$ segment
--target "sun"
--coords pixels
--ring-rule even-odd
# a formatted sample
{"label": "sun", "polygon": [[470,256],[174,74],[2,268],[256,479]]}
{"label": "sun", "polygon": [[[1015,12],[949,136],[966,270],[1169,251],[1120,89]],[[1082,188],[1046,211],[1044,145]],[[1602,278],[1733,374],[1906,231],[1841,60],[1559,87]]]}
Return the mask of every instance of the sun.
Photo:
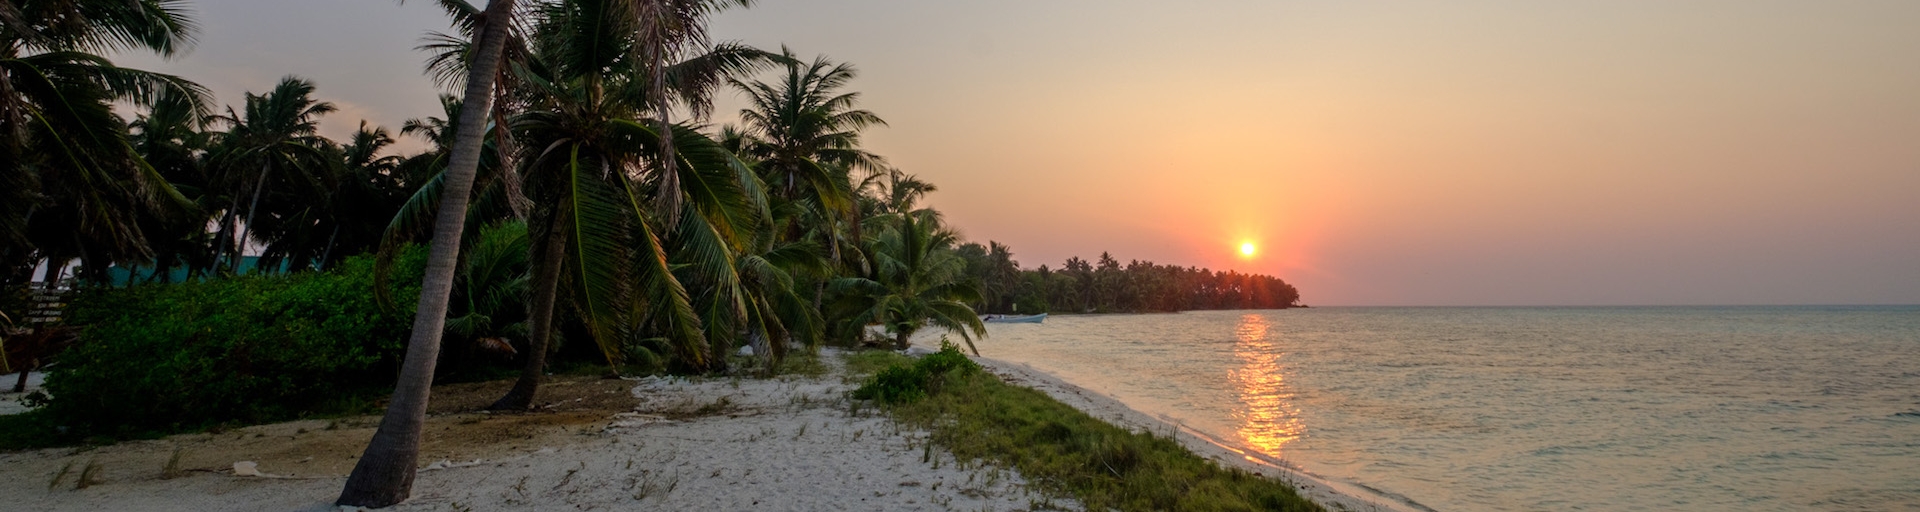
{"label": "sun", "polygon": [[1245,242],[1240,245],[1240,253],[1246,257],[1252,257],[1256,252],[1256,246],[1251,242]]}

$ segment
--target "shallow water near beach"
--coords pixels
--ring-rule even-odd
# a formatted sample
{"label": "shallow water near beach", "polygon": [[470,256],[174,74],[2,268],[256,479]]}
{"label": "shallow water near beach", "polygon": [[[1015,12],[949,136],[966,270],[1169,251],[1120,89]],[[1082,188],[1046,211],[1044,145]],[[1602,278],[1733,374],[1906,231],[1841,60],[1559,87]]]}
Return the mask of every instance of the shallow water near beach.
{"label": "shallow water near beach", "polygon": [[1322,308],[1268,311],[1217,311],[1174,314],[1053,316],[1043,324],[990,324],[991,337],[978,343],[984,355],[1031,366],[1238,447],[1332,479],[1363,485],[1438,510],[1920,510],[1920,307],[1647,307],[1639,308]]}

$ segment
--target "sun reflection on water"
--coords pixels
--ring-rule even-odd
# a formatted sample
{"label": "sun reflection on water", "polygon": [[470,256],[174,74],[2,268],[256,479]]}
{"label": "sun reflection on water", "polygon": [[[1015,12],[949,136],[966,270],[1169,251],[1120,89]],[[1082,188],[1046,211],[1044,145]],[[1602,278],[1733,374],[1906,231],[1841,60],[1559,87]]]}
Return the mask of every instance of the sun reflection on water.
{"label": "sun reflection on water", "polygon": [[1238,432],[1249,446],[1268,456],[1281,457],[1281,447],[1304,435],[1304,426],[1299,419],[1298,410],[1293,404],[1294,395],[1287,386],[1280,360],[1283,354],[1268,336],[1269,324],[1263,316],[1256,314],[1245,314],[1237,327],[1235,352],[1243,365],[1229,374],[1237,390],[1241,405],[1233,414],[1240,423]]}

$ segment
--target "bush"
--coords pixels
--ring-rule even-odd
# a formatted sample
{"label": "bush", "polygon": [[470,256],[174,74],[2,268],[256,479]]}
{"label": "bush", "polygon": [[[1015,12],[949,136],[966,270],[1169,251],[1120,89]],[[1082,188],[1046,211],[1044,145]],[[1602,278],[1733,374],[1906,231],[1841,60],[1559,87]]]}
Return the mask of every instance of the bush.
{"label": "bush", "polygon": [[409,334],[426,251],[416,247],[403,254],[394,274],[396,308],[384,310],[374,299],[373,257],[354,257],[330,272],[240,277],[223,280],[88,291],[76,299],[68,310],[68,322],[85,327],[80,342],[62,355],[46,381],[52,399],[45,409],[52,421],[79,435],[129,436],[199,428],[220,423],[276,421],[320,411],[341,412],[366,405],[379,391],[390,389]]}
{"label": "bush", "polygon": [[950,376],[962,376],[971,374],[980,368],[954,345],[943,340],[941,350],[918,359],[911,364],[890,366],[879,371],[852,394],[854,398],[890,404],[914,403],[937,391]]}

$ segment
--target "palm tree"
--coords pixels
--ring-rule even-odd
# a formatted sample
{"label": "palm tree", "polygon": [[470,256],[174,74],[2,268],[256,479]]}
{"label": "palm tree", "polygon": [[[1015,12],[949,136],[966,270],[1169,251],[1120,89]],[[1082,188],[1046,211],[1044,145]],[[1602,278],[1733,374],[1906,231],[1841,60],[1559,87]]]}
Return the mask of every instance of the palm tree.
{"label": "palm tree", "polygon": [[[834,64],[822,55],[809,64],[802,64],[789,49],[783,48],[786,73],[778,83],[729,81],[736,88],[747,93],[752,107],[739,111],[745,130],[739,132],[741,152],[757,160],[756,168],[774,196],[787,201],[808,201],[825,222],[844,221],[853,226],[854,200],[851,173],[855,170],[884,171],[884,159],[860,148],[860,132],[871,125],[885,125],[885,121],[868,110],[854,109],[859,93],[838,91],[858,75],[851,64]],[[798,239],[797,227],[790,226],[786,239]]]}
{"label": "palm tree", "polygon": [[322,202],[310,202],[296,214],[287,216],[284,221],[262,227],[261,234],[270,241],[262,254],[262,264],[270,266],[283,259],[289,262],[292,269],[326,268],[346,256],[365,252],[377,245],[393,214],[419,184],[404,174],[399,165],[404,161],[397,155],[381,155],[395,141],[384,128],[370,127],[363,120],[350,142],[337,148],[332,157],[339,163],[337,185],[325,193]]}
{"label": "palm tree", "polygon": [[[696,117],[703,117],[710,108],[711,80],[700,83],[687,83],[688,77],[682,75],[679,87],[671,87],[669,63],[686,55],[705,52],[711,45],[706,29],[706,18],[729,7],[750,7],[753,0],[616,0],[614,7],[625,7],[630,14],[632,23],[626,27],[632,35],[633,44],[628,49],[632,61],[639,63],[641,74],[649,79],[647,103],[657,120],[657,132],[662,136],[660,161],[663,186],[668,189],[678,189],[677,157],[671,118],[672,108],[669,98],[677,90]],[[663,193],[661,209],[671,216],[678,215],[680,195]]]}
{"label": "palm tree", "polygon": [[[661,132],[638,120],[652,111],[655,84],[696,87],[717,82],[700,76],[739,72],[758,62],[746,51],[709,52],[654,73],[675,76],[675,81],[649,80],[651,71],[630,58],[634,46],[647,43],[635,37],[629,19],[611,14],[629,6],[619,0],[542,3],[531,36],[533,50],[527,65],[516,67],[517,92],[530,109],[511,118],[512,130],[523,149],[520,173],[534,205],[528,216],[535,254],[530,298],[531,342],[521,379],[492,408],[521,410],[530,404],[544,370],[545,353],[553,332],[552,315],[563,275],[572,286],[573,301],[611,367],[617,368],[629,340],[644,327],[660,330],[683,362],[704,369],[710,355],[688,292],[672,271],[664,235],[674,232],[714,236],[689,264],[724,283],[734,283],[731,250],[752,226],[757,198],[745,166],[715,142],[681,125]],[[679,92],[681,98],[698,94]]]}
{"label": "palm tree", "polygon": [[178,77],[118,67],[100,54],[122,51],[148,51],[171,57],[192,44],[193,23],[176,0],[22,0],[5,2],[0,10],[0,258],[10,267],[41,257],[59,266],[77,256],[92,273],[101,274],[109,264],[138,262],[151,256],[139,218],[186,215],[193,208],[130,148],[125,121],[113,112],[113,103],[126,101],[146,108],[165,95],[186,98],[195,109],[204,111],[208,94],[199,86]]}
{"label": "palm tree", "polygon": [[515,8],[515,0],[491,0],[475,30],[479,44],[470,61],[458,131],[443,185],[445,198],[440,201],[412,334],[394,394],[379,428],[348,479],[336,504],[345,506],[386,507],[404,500],[410,495],[427,404],[458,260],[466,209],[481,154],[483,130],[493,97],[492,93]]}
{"label": "palm tree", "polygon": [[466,249],[452,301],[454,307],[447,322],[446,332],[465,342],[465,352],[516,353],[510,338],[526,336],[524,297],[529,283],[528,275],[530,246],[525,222],[509,221],[483,227],[471,247]]}
{"label": "palm tree", "polygon": [[[215,164],[223,173],[233,204],[222,223],[222,231],[235,233],[221,238],[221,250],[231,249],[230,270],[237,271],[246,241],[241,238],[239,228],[244,227],[246,236],[263,243],[280,245],[285,252],[285,237],[302,236],[312,231],[314,208],[324,208],[323,197],[337,185],[339,161],[329,151],[333,143],[318,134],[318,118],[338,109],[331,103],[318,101],[312,97],[315,87],[312,83],[294,76],[286,76],[271,91],[262,95],[246,94],[244,110],[238,113],[229,107],[226,114],[215,118],[231,126],[220,138],[220,150],[214,157]],[[275,210],[273,219],[259,219],[261,200],[271,190],[281,197],[267,204]],[[250,197],[243,222],[236,227],[229,224],[240,214],[238,206],[243,196]],[[262,229],[261,220],[270,225],[305,220],[302,224],[279,229]]]}
{"label": "palm tree", "polygon": [[860,186],[863,218],[890,213],[903,213],[915,210],[918,203],[926,194],[937,191],[938,187],[911,174],[906,173],[897,168],[888,168],[885,172],[872,174],[863,180]]}
{"label": "palm tree", "polygon": [[221,194],[210,185],[205,157],[213,134],[205,130],[210,119],[195,109],[189,97],[163,96],[145,113],[140,115],[129,126],[131,133],[130,141],[136,153],[151,165],[159,175],[196,206],[191,214],[169,217],[153,216],[142,219],[142,231],[148,234],[148,241],[154,256],[152,273],[148,280],[168,280],[174,267],[185,266],[189,277],[210,271],[214,264],[208,249],[213,246],[212,235],[207,229],[211,212],[221,211]]}
{"label": "palm tree", "polygon": [[[730,85],[748,94],[750,107],[740,111],[743,128],[722,130],[728,145],[753,162],[756,172],[768,187],[779,240],[786,242],[812,240],[826,248],[832,265],[853,272],[869,263],[861,253],[843,254],[842,247],[860,248],[864,221],[858,217],[854,171],[880,172],[884,167],[884,159],[860,148],[860,131],[886,122],[870,111],[855,108],[859,93],[839,91],[858,74],[851,64],[835,64],[822,55],[808,64],[796,59],[792,51],[783,47],[784,73],[777,82],[729,80]],[[815,307],[822,306],[830,275],[811,282]]]}
{"label": "palm tree", "polygon": [[924,209],[891,217],[891,225],[873,242],[874,268],[868,276],[837,278],[832,285],[834,293],[841,298],[836,307],[851,312],[846,329],[861,329],[878,324],[893,336],[895,348],[903,350],[909,346],[911,335],[930,324],[957,333],[977,356],[978,352],[972,341],[973,337],[986,335],[985,327],[968,303],[980,301],[978,286],[965,278],[965,262],[952,251],[957,235],[941,226],[936,212]]}

